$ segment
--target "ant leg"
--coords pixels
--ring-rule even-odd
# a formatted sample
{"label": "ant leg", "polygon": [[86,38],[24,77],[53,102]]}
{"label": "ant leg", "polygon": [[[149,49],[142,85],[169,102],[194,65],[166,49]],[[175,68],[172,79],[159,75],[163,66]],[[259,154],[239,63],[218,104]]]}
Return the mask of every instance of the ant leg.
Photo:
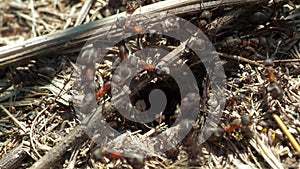
{"label": "ant leg", "polygon": [[114,24],[112,24],[108,31],[107,31],[105,36],[109,37],[107,38],[110,39],[110,36],[109,36],[111,32],[110,32],[115,24],[116,26],[116,28],[123,28],[123,31],[125,31],[124,29],[127,19],[126,17],[119,17],[119,10],[117,10],[117,14],[116,12],[117,18]]}
{"label": "ant leg", "polygon": [[138,34],[137,39],[137,44],[140,50],[144,49],[143,48],[142,41],[142,35],[140,34]]}
{"label": "ant leg", "polygon": [[130,44],[126,43],[124,43],[125,46],[128,52],[128,56],[129,58],[132,54],[132,50],[130,46]]}
{"label": "ant leg", "polygon": [[282,41],[281,40],[277,43],[276,48],[276,50],[274,52],[271,56],[272,59],[278,52],[279,47]]}

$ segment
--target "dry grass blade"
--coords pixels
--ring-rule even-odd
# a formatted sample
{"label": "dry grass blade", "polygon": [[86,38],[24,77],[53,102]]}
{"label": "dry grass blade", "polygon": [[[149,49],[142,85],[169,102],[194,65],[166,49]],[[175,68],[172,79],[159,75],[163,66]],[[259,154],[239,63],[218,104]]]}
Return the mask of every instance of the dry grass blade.
{"label": "dry grass blade", "polygon": [[0,108],[11,118],[14,122],[24,133],[28,133],[28,129],[26,129],[26,127],[18,120],[2,105],[0,105]]}
{"label": "dry grass blade", "polygon": [[284,169],[282,165],[278,160],[276,157],[268,147],[267,148],[261,139],[260,139],[258,135],[255,135],[253,139],[250,140],[250,143],[255,150],[260,154],[261,154],[266,161],[272,168],[277,169]]}
{"label": "dry grass blade", "polygon": [[30,6],[31,10],[32,20],[33,24],[32,22],[32,27],[33,37],[36,37],[37,36],[36,29],[36,19],[35,14],[34,1],[32,0],[30,0]]}
{"label": "dry grass blade", "polygon": [[65,153],[72,147],[76,144],[77,144],[88,139],[88,137],[85,132],[83,126],[78,126],[67,136],[63,139],[63,141],[59,143],[54,147],[45,155],[30,167],[30,169],[43,169],[53,165],[61,158],[62,158]]}
{"label": "dry grass blade", "polygon": [[286,126],[278,115],[274,114],[272,114],[273,117],[281,129],[287,137],[290,142],[298,153],[300,153],[300,147],[298,143],[294,137],[288,130]]}
{"label": "dry grass blade", "polygon": [[74,26],[77,26],[82,24],[91,7],[93,2],[95,1],[93,0],[86,0],[84,3],[83,7],[82,7],[78,17]]}
{"label": "dry grass blade", "polygon": [[50,107],[48,106],[45,108],[41,111],[40,111],[33,121],[31,126],[30,133],[30,143],[33,149],[33,150],[38,157],[41,158],[41,156],[38,152],[35,146],[35,142],[34,144],[35,140],[33,134],[35,125],[37,121],[37,120],[40,116],[42,114]]}

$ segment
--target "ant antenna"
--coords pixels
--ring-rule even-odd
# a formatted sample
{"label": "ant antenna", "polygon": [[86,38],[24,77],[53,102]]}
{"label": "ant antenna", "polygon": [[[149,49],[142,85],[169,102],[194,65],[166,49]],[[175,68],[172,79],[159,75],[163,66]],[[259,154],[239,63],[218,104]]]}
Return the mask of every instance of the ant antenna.
{"label": "ant antenna", "polygon": [[[283,40],[279,40],[279,42],[278,42],[275,50],[271,56],[272,59],[278,52],[279,47],[282,41]],[[268,57],[268,59],[269,59],[269,58]]]}
{"label": "ant antenna", "polygon": [[105,34],[105,35],[108,39],[109,40],[110,40],[109,36],[110,34],[110,30],[112,29],[115,24],[117,29],[118,26],[116,24],[119,20],[119,9],[117,9],[116,16],[117,16],[116,19],[115,23],[111,25],[111,26],[107,31]]}

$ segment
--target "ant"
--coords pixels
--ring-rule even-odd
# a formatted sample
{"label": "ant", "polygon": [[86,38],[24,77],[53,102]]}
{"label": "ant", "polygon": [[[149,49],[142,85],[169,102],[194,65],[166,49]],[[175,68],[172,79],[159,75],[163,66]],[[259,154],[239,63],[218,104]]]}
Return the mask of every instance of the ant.
{"label": "ant", "polygon": [[115,151],[114,152],[106,150],[108,149],[106,148],[102,147],[100,148],[96,148],[93,153],[94,158],[96,158],[98,160],[103,159],[103,157],[105,157],[111,159],[120,159],[124,157],[122,154]]}
{"label": "ant", "polygon": [[142,35],[146,33],[145,28],[144,28],[140,25],[138,24],[134,21],[128,19],[128,17],[122,16],[118,18],[117,19],[116,24],[117,28],[121,28],[132,31],[136,33]]}
{"label": "ant", "polygon": [[96,95],[96,100],[101,97],[106,93],[107,93],[107,91],[111,88],[111,84],[109,83],[107,84],[106,84],[102,87],[100,88],[102,89],[99,89]]}
{"label": "ant", "polygon": [[127,1],[126,10],[127,15],[128,14],[132,14],[140,7],[142,7],[142,3],[141,2],[133,1],[129,1],[128,3]]}
{"label": "ant", "polygon": [[242,115],[241,118],[233,120],[229,125],[224,128],[222,127],[209,127],[204,130],[204,136],[209,137],[209,134],[211,134],[212,138],[215,139],[219,138],[223,136],[225,132],[230,133],[232,133],[234,130],[242,128],[248,128],[252,125],[253,121],[253,119],[248,115]]}
{"label": "ant", "polygon": [[128,28],[132,30],[134,32],[138,34],[143,34],[145,33],[144,28],[141,28],[143,27],[137,24],[137,23],[133,21],[129,21],[130,16],[139,8],[142,7],[142,3],[141,2],[133,1],[128,1],[126,7],[126,16],[118,17],[116,23],[117,28]]}
{"label": "ant", "polygon": [[255,47],[259,45],[264,45],[266,44],[266,40],[265,37],[253,38],[248,39],[242,38],[235,36],[229,36],[231,37],[227,37],[221,44],[221,48],[224,49],[232,49],[240,46],[245,48],[248,47]]}
{"label": "ant", "polygon": [[270,94],[273,99],[281,98],[283,97],[283,93],[281,88],[277,83],[277,81],[275,73],[275,69],[273,68],[274,64],[274,62],[272,60],[268,59],[266,59],[264,63],[265,69],[265,71],[268,77],[269,84],[267,88],[267,90]]}
{"label": "ant", "polygon": [[254,54],[256,56],[263,57],[257,53],[256,48],[257,50],[259,46],[266,46],[267,42],[266,38],[261,36],[258,38],[254,37],[252,38],[233,36],[231,36],[226,38],[222,41],[220,45],[220,49],[232,52],[234,52],[237,50],[243,49],[243,54],[241,55],[245,55],[249,56],[252,54]]}
{"label": "ant", "polygon": [[123,158],[123,155],[117,152],[113,152],[109,151],[105,148],[101,148],[101,154],[106,157],[112,159],[118,159]]}
{"label": "ant", "polygon": [[[96,99],[100,98],[101,97],[111,89],[111,85],[118,84],[123,84],[124,80],[119,76],[118,75],[114,75],[112,78],[112,83],[109,82],[103,86],[99,89],[96,95]],[[112,66],[115,67],[121,62],[125,60],[127,60],[127,54],[126,47],[124,45],[120,45],[119,48],[119,58],[116,60],[114,65]]]}
{"label": "ant", "polygon": [[253,121],[248,115],[242,115],[240,119],[236,119],[231,122],[230,125],[225,128],[225,131],[229,133],[233,132],[234,130],[239,128],[242,127],[248,127],[252,125]]}
{"label": "ant", "polygon": [[204,31],[205,31],[205,28],[208,24],[209,23],[211,22],[212,14],[212,12],[208,10],[203,10],[200,15],[199,17],[198,24],[201,30]]}
{"label": "ant", "polygon": [[266,73],[267,73],[269,80],[270,83],[274,83],[276,80],[275,71],[273,67],[274,65],[273,61],[269,59],[265,60],[264,64]]}
{"label": "ant", "polygon": [[106,148],[102,147],[100,148],[96,148],[93,153],[93,157],[97,160],[100,160],[104,158],[102,157],[105,157],[109,159],[126,159],[129,164],[134,168],[143,168],[144,164],[144,162],[145,158],[141,154],[134,152],[130,152],[126,153],[126,156],[125,156],[120,153],[116,151],[110,151]]}
{"label": "ant", "polygon": [[[130,55],[132,56],[128,58],[127,50],[126,49],[125,45],[120,45],[119,48],[119,56],[115,62],[114,66],[112,67],[116,67],[119,66],[118,70],[115,73],[112,77],[111,79],[111,83],[109,82],[103,86],[99,89],[96,95],[96,99],[100,98],[101,97],[110,90],[112,85],[123,85],[125,82],[125,80],[131,77],[133,72],[132,68],[137,67],[137,66],[145,69],[150,72],[156,71],[153,65],[147,63],[143,60],[133,55]],[[91,78],[94,73],[93,72],[89,72],[87,77]],[[124,65],[119,65],[123,60],[124,61],[127,60],[127,64]],[[129,53],[131,53],[130,49],[128,49],[129,51]]]}

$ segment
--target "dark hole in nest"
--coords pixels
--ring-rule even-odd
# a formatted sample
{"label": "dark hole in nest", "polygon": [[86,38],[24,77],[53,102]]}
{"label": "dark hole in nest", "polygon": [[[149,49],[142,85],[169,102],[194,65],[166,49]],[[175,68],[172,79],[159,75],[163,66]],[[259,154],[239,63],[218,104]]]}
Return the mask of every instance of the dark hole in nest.
{"label": "dark hole in nest", "polygon": [[[149,110],[151,107],[156,105],[151,105],[149,100],[149,96],[153,90],[161,90],[164,94],[167,100],[165,108],[162,113],[158,112],[150,112],[156,114],[158,118],[155,119],[151,122],[147,123],[147,126],[155,127],[161,122],[163,122],[169,126],[172,126],[176,119],[177,118],[175,113],[177,106],[181,104],[181,100],[186,96],[181,96],[179,87],[175,79],[168,75],[163,78],[154,78],[154,82],[150,82],[144,87],[138,91],[133,95],[129,95],[131,103],[137,110],[141,112]],[[127,130],[143,130],[141,131],[146,132],[150,129],[142,123],[131,121],[125,118],[119,113],[116,112],[116,116],[120,118],[114,118],[115,123],[117,123],[114,128],[120,132]],[[139,78],[134,78],[131,82],[129,87],[131,91],[139,90],[137,86],[141,83],[147,78],[149,78],[149,74],[146,74]],[[204,76],[203,72],[199,72],[199,69],[192,69],[195,77],[197,79],[198,87],[202,94],[202,80]],[[143,106],[138,106],[138,104],[143,104]],[[157,98],[159,102],[161,98]],[[151,76],[156,76],[155,74]]]}
{"label": "dark hole in nest", "polygon": [[[165,94],[167,102],[165,108],[162,113],[163,114],[159,114],[162,112],[156,112],[157,116],[163,115],[164,117],[165,118],[161,117],[161,121],[166,123],[166,124],[170,126],[172,125],[172,121],[170,119],[172,115],[173,117],[177,105],[180,104],[181,98],[180,90],[178,85],[174,79],[170,76],[168,76],[162,80],[158,79],[157,81],[153,83],[151,82],[143,88],[143,90],[138,91],[137,95],[133,97],[134,96],[130,96],[131,102],[131,103],[137,107],[139,106],[136,104],[145,104],[144,110],[138,110],[140,111],[144,111],[149,110],[151,106],[157,106],[155,105],[150,105],[149,96],[152,91],[156,89],[160,90]],[[142,79],[138,79],[140,80],[133,80],[130,85],[130,90],[134,90],[136,86],[140,83]],[[157,125],[160,120],[160,119],[157,119],[153,121],[152,125]],[[165,98],[154,98],[159,102],[163,100],[159,100]]]}

